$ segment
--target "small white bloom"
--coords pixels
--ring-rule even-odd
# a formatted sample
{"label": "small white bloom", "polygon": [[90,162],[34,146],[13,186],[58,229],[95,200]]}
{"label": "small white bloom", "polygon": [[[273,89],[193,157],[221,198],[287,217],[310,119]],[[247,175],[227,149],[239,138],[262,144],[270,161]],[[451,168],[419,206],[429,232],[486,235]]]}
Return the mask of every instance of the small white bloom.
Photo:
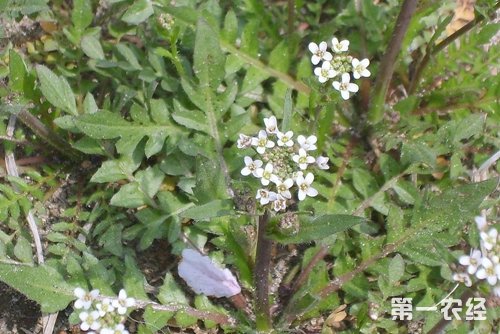
{"label": "small white bloom", "polygon": [[319,45],[313,42],[309,43],[308,47],[311,53],[313,53],[312,58],[311,56],[311,61],[313,65],[317,65],[320,61],[321,60],[329,61],[333,59],[333,57],[331,53],[327,51],[327,44],[325,41],[321,41]]}
{"label": "small white bloom", "polygon": [[96,299],[97,298],[99,294],[99,290],[95,289],[89,292],[87,292],[83,289],[79,287],[78,287],[74,289],[74,294],[78,299],[75,301],[74,306],[75,309],[82,309],[82,308],[86,310],[90,308],[92,301]]}
{"label": "small white bloom", "polygon": [[241,174],[245,176],[252,174],[256,177],[261,177],[258,175],[261,175],[263,162],[260,160],[254,160],[250,157],[245,155],[244,160],[246,166],[241,170]]}
{"label": "small white bloom", "polygon": [[314,157],[307,155],[307,151],[302,148],[299,149],[299,154],[292,157],[293,161],[297,163],[302,170],[306,169],[308,165],[314,163],[315,161]]}
{"label": "small white bloom", "polygon": [[96,307],[99,313],[99,316],[102,317],[107,313],[111,313],[114,311],[114,307],[112,306],[111,301],[110,299],[106,298],[100,303],[96,304]]}
{"label": "small white bloom", "polygon": [[342,98],[345,100],[349,99],[350,95],[350,92],[354,93],[358,91],[359,89],[358,85],[354,84],[355,83],[350,83],[350,77],[348,73],[343,73],[342,76],[342,82],[334,81],[333,80],[332,85],[335,89],[340,91],[341,93]]}
{"label": "small white bloom", "polygon": [[368,59],[364,59],[360,61],[356,58],[352,58],[353,75],[355,79],[359,79],[361,77],[369,77],[371,74],[369,70],[367,68],[369,65],[369,61]]}
{"label": "small white bloom", "polygon": [[96,330],[100,328],[101,326],[100,322],[98,321],[99,319],[99,315],[98,311],[93,311],[89,313],[87,312],[80,312],[79,317],[82,322],[80,325],[80,328],[85,331],[90,330],[88,329]]}
{"label": "small white bloom", "polygon": [[291,131],[287,131],[286,133],[278,132],[277,134],[278,140],[277,142],[278,146],[286,146],[290,147],[294,145],[294,143],[292,139],[291,139],[293,136],[293,132]]}
{"label": "small white bloom", "polygon": [[282,211],[286,210],[286,199],[282,196],[278,194],[276,199],[273,203],[273,207],[276,212]]}
{"label": "small white bloom", "polygon": [[464,283],[467,287],[471,287],[472,286],[472,282],[469,275],[466,273],[455,273],[454,275],[453,273],[452,279],[455,281]]}
{"label": "small white bloom", "polygon": [[315,145],[317,141],[317,137],[313,135],[310,136],[306,138],[305,136],[301,135],[300,134],[297,138],[298,144],[299,142],[300,147],[307,151],[314,150],[318,149],[317,148],[316,145]]}
{"label": "small white bloom", "polygon": [[486,279],[490,285],[494,286],[497,282],[500,275],[500,264],[494,265],[490,259],[486,257],[485,256],[482,260],[482,266],[476,273],[476,277],[480,279]]}
{"label": "small white bloom", "polygon": [[239,134],[239,138],[237,141],[237,147],[240,149],[247,148],[251,146],[252,141],[252,137],[244,135],[245,134]]}
{"label": "small white bloom", "polygon": [[272,116],[268,118],[264,118],[264,122],[266,127],[266,130],[268,134],[275,134],[279,131],[277,125],[277,120],[275,116]]}
{"label": "small white bloom", "polygon": [[263,205],[265,205],[272,201],[275,201],[277,196],[277,195],[275,192],[269,191],[266,189],[260,189],[257,191],[256,198],[256,199],[260,200],[260,204]]}
{"label": "small white bloom", "polygon": [[122,324],[117,324],[114,329],[108,328],[102,328],[100,332],[100,334],[129,334],[129,331],[124,328],[126,327]]}
{"label": "small white bloom", "polygon": [[276,178],[272,181],[276,184],[276,188],[278,192],[278,194],[285,198],[290,199],[292,198],[291,194],[289,190],[293,185],[293,183],[294,183],[292,179],[287,179],[283,181],[278,178]]}
{"label": "small white bloom", "polygon": [[314,197],[318,194],[317,190],[311,187],[311,185],[314,180],[314,176],[312,173],[308,173],[304,179],[304,177],[299,175],[297,178],[296,182],[299,189],[298,197],[300,201],[304,200],[307,196]]}
{"label": "small white bloom", "polygon": [[498,232],[495,228],[491,228],[488,233],[484,232],[481,232],[480,235],[484,248],[488,250],[492,250],[494,246],[495,246],[497,242]]}
{"label": "small white bloom", "polygon": [[264,153],[266,148],[271,148],[275,146],[274,142],[270,140],[268,140],[267,134],[265,130],[260,130],[258,136],[258,138],[252,138],[252,144],[253,146],[257,146],[256,150],[259,154],[263,154]]}
{"label": "small white bloom", "polygon": [[348,51],[349,43],[349,41],[347,40],[343,40],[339,42],[337,38],[333,37],[335,38],[332,38],[332,48],[334,52],[338,53]]}
{"label": "small white bloom", "polygon": [[479,231],[484,231],[486,229],[487,225],[487,221],[485,217],[483,216],[476,216],[475,219],[476,224]]}
{"label": "small white bloom", "polygon": [[117,309],[118,314],[122,315],[126,313],[128,307],[133,307],[135,304],[135,299],[133,298],[127,298],[126,290],[122,289],[119,292],[118,298],[114,300],[113,299],[112,306]]}
{"label": "small white bloom", "polygon": [[301,176],[303,177],[303,172],[301,171],[297,171],[293,173],[292,177],[294,182],[296,183],[298,177]]}
{"label": "small white bloom", "polygon": [[270,181],[274,176],[272,172],[273,172],[273,166],[271,163],[267,163],[262,173],[261,178],[261,184],[265,186],[269,185]]}
{"label": "small white bloom", "polygon": [[318,77],[318,81],[321,83],[325,83],[327,81],[331,78],[334,78],[338,73],[332,67],[330,62],[323,62],[321,67],[316,67],[314,70],[314,74]]}
{"label": "small white bloom", "polygon": [[329,159],[328,157],[318,156],[316,159],[316,163],[318,167],[319,168],[324,170],[329,169],[328,163]]}
{"label": "small white bloom", "polygon": [[459,258],[459,263],[465,266],[468,266],[467,270],[470,275],[471,275],[475,274],[478,268],[481,263],[482,255],[480,250],[471,250],[470,255],[464,255]]}

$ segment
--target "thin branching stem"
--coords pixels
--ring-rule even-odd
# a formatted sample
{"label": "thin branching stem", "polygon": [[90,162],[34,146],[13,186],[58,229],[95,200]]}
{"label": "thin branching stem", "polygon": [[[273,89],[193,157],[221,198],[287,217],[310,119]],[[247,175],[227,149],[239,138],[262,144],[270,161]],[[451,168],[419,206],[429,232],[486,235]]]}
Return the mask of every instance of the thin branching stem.
{"label": "thin branching stem", "polygon": [[372,94],[372,99],[369,112],[369,120],[374,123],[378,122],[382,119],[386,94],[394,72],[396,61],[400,51],[403,39],[407,31],[409,24],[417,6],[418,0],[405,0],[402,5],[401,9],[396,22],[395,28],[388,46],[380,64],[379,70]]}
{"label": "thin branching stem", "polygon": [[269,221],[269,212],[266,210],[264,214],[259,217],[258,224],[257,244],[254,277],[256,290],[255,295],[255,304],[256,324],[258,330],[266,331],[270,329],[271,325],[269,301],[269,270],[271,259],[272,241],[266,237],[266,232]]}

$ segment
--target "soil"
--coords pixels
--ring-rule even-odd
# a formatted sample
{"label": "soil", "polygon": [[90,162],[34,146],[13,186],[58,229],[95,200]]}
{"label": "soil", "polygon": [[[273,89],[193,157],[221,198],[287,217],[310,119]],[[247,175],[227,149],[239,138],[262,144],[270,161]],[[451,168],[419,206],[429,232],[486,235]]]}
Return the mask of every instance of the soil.
{"label": "soil", "polygon": [[39,307],[37,303],[26,298],[25,296],[14,290],[4,283],[0,282],[0,333],[4,334],[31,333],[37,333],[38,321],[41,315]]}

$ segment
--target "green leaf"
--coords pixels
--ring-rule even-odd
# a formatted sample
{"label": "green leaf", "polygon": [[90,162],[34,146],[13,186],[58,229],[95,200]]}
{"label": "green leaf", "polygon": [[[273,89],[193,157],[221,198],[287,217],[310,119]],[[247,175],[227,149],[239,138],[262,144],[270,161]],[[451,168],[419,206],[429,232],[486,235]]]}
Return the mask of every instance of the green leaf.
{"label": "green leaf", "polygon": [[146,204],[147,199],[146,199],[144,194],[140,188],[139,184],[136,182],[132,182],[121,187],[119,191],[111,198],[110,203],[112,205],[128,208],[136,208]]}
{"label": "green leaf", "polygon": [[43,265],[34,267],[12,265],[0,263],[0,280],[12,287],[40,305],[42,313],[54,313],[66,308],[71,301],[75,299],[73,295],[73,288],[65,282],[63,276],[53,268],[47,265]]}
{"label": "green leaf", "polygon": [[58,76],[45,66],[41,65],[37,65],[36,68],[37,74],[40,81],[40,89],[47,100],[56,107],[60,108],[69,113],[74,115],[78,114],[76,107],[75,99],[71,88],[66,80],[63,76]]}
{"label": "green leaf", "polygon": [[283,118],[281,126],[282,128],[282,132],[286,132],[290,129],[290,125],[292,118],[293,106],[292,95],[292,91],[291,89],[287,89],[285,96],[285,101],[283,111]]}
{"label": "green leaf", "polygon": [[431,167],[435,167],[436,161],[436,154],[433,149],[426,144],[419,142],[408,142],[403,144],[402,148],[401,157],[401,162],[406,166],[413,164],[417,164],[422,163],[427,165]]}
{"label": "green leaf", "polygon": [[133,25],[137,25],[143,22],[149,18],[154,12],[151,0],[136,0],[127,10],[124,14],[121,19],[127,23]]}
{"label": "green leaf", "polygon": [[209,25],[205,19],[201,18],[197,21],[194,54],[193,58],[194,62],[193,66],[195,75],[197,76],[202,87],[205,86],[210,86],[214,92],[215,91],[224,77],[224,73],[225,57],[220,47],[218,33]]}
{"label": "green leaf", "polygon": [[118,115],[105,110],[101,110],[94,114],[85,114],[78,117],[75,122],[78,128],[87,135],[95,139],[107,139],[120,138],[116,145],[119,153],[130,153],[134,151],[135,147],[142,138],[146,136],[153,139],[155,145],[149,144],[147,152],[148,156],[155,154],[159,151],[158,146],[163,146],[164,140],[167,136],[175,134],[180,131],[170,123],[158,124],[146,122],[141,123],[135,122],[129,122],[125,120]]}
{"label": "green leaf", "polygon": [[317,217],[309,221],[302,222],[298,234],[294,236],[286,236],[279,233],[271,233],[269,237],[281,243],[287,244],[294,243],[304,243],[314,241],[318,241],[332,235],[346,230],[356,225],[366,221],[366,218],[348,215],[338,214],[330,214]]}
{"label": "green leaf", "polygon": [[92,114],[98,112],[99,109],[93,96],[90,92],[88,92],[85,97],[83,105],[84,111],[84,113],[88,114]]}
{"label": "green leaf", "polygon": [[92,177],[90,181],[99,183],[110,182],[114,182],[119,180],[131,178],[134,172],[139,166],[141,162],[132,159],[128,157],[123,157],[118,160],[111,160],[105,161]]}
{"label": "green leaf", "polygon": [[479,44],[483,44],[491,42],[491,38],[496,34],[497,34],[500,29],[500,23],[492,23],[486,25],[482,28],[480,32],[475,35],[475,42]]}
{"label": "green leaf", "polygon": [[174,104],[176,111],[172,114],[172,118],[179,124],[185,126],[186,128],[204,132],[205,133],[210,134],[209,128],[208,128],[206,116],[202,112],[195,110],[189,110],[180,107],[180,104]]}
{"label": "green leaf", "polygon": [[408,204],[414,204],[417,198],[419,197],[417,189],[415,188],[413,184],[407,181],[403,180],[400,180],[392,187],[394,190],[403,201]]}
{"label": "green leaf", "polygon": [[9,84],[12,90],[22,93],[24,90],[24,88],[28,74],[26,65],[22,57],[12,49],[9,52]]}
{"label": "green leaf", "polygon": [[353,169],[353,184],[356,190],[363,195],[364,198],[366,198],[378,191],[379,187],[375,179],[368,171],[361,169]]}
{"label": "green leaf", "polygon": [[147,306],[143,315],[145,323],[147,328],[151,330],[151,334],[161,332],[161,329],[165,326],[175,313],[171,312],[155,310],[150,306]]}
{"label": "green leaf", "polygon": [[227,195],[225,179],[221,169],[218,163],[202,156],[198,156],[196,166],[196,187],[193,189],[194,193],[200,204],[204,204],[212,201],[216,199],[226,199]]}
{"label": "green leaf", "polygon": [[236,40],[238,36],[238,20],[234,11],[230,9],[227,13],[225,17],[224,24],[224,28],[221,33],[222,37],[226,41],[230,43],[234,43]]}
{"label": "green leaf", "polygon": [[73,9],[71,19],[72,17],[72,22],[76,30],[81,33],[91,24],[93,19],[92,6],[90,0],[73,0]]}
{"label": "green leaf", "polygon": [[401,279],[404,274],[405,270],[405,263],[403,258],[400,254],[396,254],[390,261],[388,267],[388,278],[390,283],[393,284],[397,282]]}
{"label": "green leaf", "polygon": [[180,217],[193,219],[196,220],[208,220],[215,217],[220,217],[234,214],[233,204],[232,200],[226,199],[228,200],[215,200],[199,206],[193,207],[187,210],[183,211],[180,215]]}
{"label": "green leaf", "polygon": [[27,239],[21,236],[20,236],[17,241],[13,251],[16,258],[25,263],[33,263],[33,256],[31,244]]}
{"label": "green leaf", "polygon": [[101,60],[105,58],[104,52],[100,43],[99,39],[93,35],[85,35],[81,40],[81,47],[83,52],[90,58],[94,59]]}

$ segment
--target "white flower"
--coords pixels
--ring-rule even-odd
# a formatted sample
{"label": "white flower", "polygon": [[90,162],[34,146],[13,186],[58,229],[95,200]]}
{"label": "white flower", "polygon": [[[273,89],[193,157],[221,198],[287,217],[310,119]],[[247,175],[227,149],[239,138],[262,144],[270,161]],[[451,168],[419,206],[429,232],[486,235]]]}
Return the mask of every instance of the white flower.
{"label": "white flower", "polygon": [[244,160],[246,166],[241,170],[241,174],[245,176],[252,174],[256,177],[260,177],[259,175],[263,174],[262,173],[262,168],[263,162],[260,160],[255,160],[255,161],[250,157],[245,155]]}
{"label": "white flower", "polygon": [[99,315],[98,311],[93,311],[89,313],[84,311],[79,314],[79,317],[82,322],[80,325],[80,328],[85,331],[90,330],[88,329],[96,330],[100,328],[101,326],[100,322],[98,321],[99,319]]}
{"label": "white flower", "polygon": [[97,298],[99,294],[99,290],[97,289],[87,292],[83,289],[79,287],[78,287],[74,289],[74,294],[78,299],[75,301],[74,306],[75,309],[82,309],[82,308],[86,310],[90,308],[92,301],[96,299]]}
{"label": "white flower", "polygon": [[265,205],[269,203],[271,201],[275,201],[277,196],[277,194],[276,193],[271,191],[271,192],[266,189],[260,189],[257,191],[256,198],[256,199],[260,199],[260,203],[261,205]]}
{"label": "white flower", "polygon": [[347,40],[343,40],[339,42],[337,38],[333,37],[335,38],[332,38],[332,48],[334,52],[338,53],[348,51],[349,43],[349,41]]}
{"label": "white flower", "polygon": [[306,138],[305,136],[301,135],[300,134],[297,138],[298,144],[299,142],[300,147],[307,151],[314,150],[318,149],[317,148],[316,145],[315,145],[317,141],[317,137],[313,135],[310,136]]}
{"label": "white flower", "polygon": [[275,116],[272,116],[268,118],[264,118],[264,122],[266,127],[266,130],[268,134],[275,134],[279,131],[277,127],[277,120]]}
{"label": "white flower", "polygon": [[359,79],[361,77],[369,77],[371,74],[369,70],[367,68],[369,65],[369,60],[367,59],[366,58],[360,61],[356,58],[352,58],[353,75],[355,79]]}
{"label": "white flower", "polygon": [[328,163],[329,159],[328,157],[318,156],[316,159],[316,163],[318,167],[319,168],[324,170],[329,169]]}
{"label": "white flower", "polygon": [[485,257],[482,260],[482,268],[479,269],[476,273],[476,277],[480,279],[486,279],[490,285],[494,286],[497,282],[498,281],[498,277],[500,277],[500,264],[494,265],[490,259]]}
{"label": "white flower", "polygon": [[214,263],[208,256],[204,256],[192,249],[184,249],[182,252],[182,260],[179,264],[178,269],[179,276],[183,278],[190,287],[198,294],[204,294],[207,296],[213,296],[218,298],[225,297],[230,297],[241,293],[241,288],[233,274],[227,268],[223,269]]}
{"label": "white flower", "polygon": [[455,273],[454,275],[453,273],[452,279],[455,281],[464,283],[467,287],[471,287],[472,286],[472,282],[469,275],[465,273]]}
{"label": "white flower", "polygon": [[290,147],[294,145],[294,141],[290,139],[293,137],[293,132],[291,131],[287,131],[286,133],[278,132],[277,134],[278,140],[277,142],[278,146],[286,146]]}
{"label": "white flower", "polygon": [[265,186],[269,185],[270,181],[274,176],[272,173],[273,171],[273,166],[271,163],[267,163],[262,173],[261,178],[261,184]]}
{"label": "white flower", "polygon": [[495,246],[497,242],[498,232],[495,228],[491,228],[488,233],[484,232],[481,232],[480,235],[482,241],[482,245],[488,250],[492,250],[494,246]]}
{"label": "white flower", "polygon": [[301,171],[297,171],[293,173],[292,177],[294,182],[296,183],[298,177],[301,176],[303,177],[303,172]]}
{"label": "white flower", "polygon": [[100,334],[129,334],[128,330],[126,330],[123,324],[117,324],[114,329],[106,328],[102,328],[100,332]]}
{"label": "white flower", "polygon": [[479,231],[483,231],[485,230],[487,226],[487,222],[485,217],[483,216],[476,216],[475,219],[476,224]]}
{"label": "white flower", "polygon": [[314,157],[310,156],[308,156],[306,150],[305,150],[302,148],[299,149],[299,154],[292,157],[293,161],[299,164],[300,169],[304,170],[305,169],[307,168],[308,164],[311,164],[315,162],[315,161]]}
{"label": "white flower", "polygon": [[312,173],[308,173],[305,178],[303,176],[299,175],[297,178],[296,182],[299,189],[298,197],[300,201],[304,200],[306,196],[314,197],[318,194],[317,190],[311,187],[311,185],[314,180],[314,176]]}
{"label": "white flower", "polygon": [[309,43],[308,47],[311,53],[313,53],[312,58],[311,56],[311,61],[313,65],[317,65],[321,59],[322,60],[329,61],[333,59],[332,55],[330,52],[326,51],[327,49],[327,42],[324,41],[320,42],[319,46],[315,43],[313,42]]}
{"label": "white flower", "polygon": [[317,76],[320,83],[324,83],[330,79],[330,78],[334,78],[338,73],[332,67],[330,62],[323,62],[321,67],[316,67],[314,70],[314,74]]}
{"label": "white flower", "polygon": [[274,142],[270,140],[268,140],[267,134],[265,130],[260,130],[258,136],[258,138],[252,138],[252,144],[253,146],[257,146],[256,150],[259,154],[263,154],[264,153],[266,148],[271,148],[275,146]]}
{"label": "white flower", "polygon": [[292,198],[291,194],[289,190],[293,185],[293,183],[294,183],[292,179],[287,179],[283,181],[277,177],[272,181],[276,184],[276,188],[278,192],[278,194],[285,198],[290,199]]}
{"label": "white flower", "polygon": [[250,147],[252,142],[252,137],[244,135],[245,134],[239,134],[239,138],[237,141],[237,146],[239,149],[246,148]]}
{"label": "white flower", "polygon": [[128,307],[133,307],[135,304],[135,299],[133,298],[127,298],[126,290],[122,289],[119,292],[118,298],[114,300],[113,299],[112,306],[117,309],[118,314],[122,315],[126,313]]}
{"label": "white flower", "polygon": [[480,264],[481,264],[481,260],[482,256],[481,251],[477,250],[471,250],[470,254],[469,256],[465,255],[461,256],[459,259],[459,263],[465,266],[468,266],[467,270],[469,274],[473,275],[477,270]]}
{"label": "white flower", "polygon": [[282,196],[278,194],[277,197],[277,198],[273,203],[273,207],[276,212],[278,212],[282,210],[284,211],[286,208],[286,199]]}
{"label": "white flower", "polygon": [[106,313],[110,313],[114,311],[114,307],[111,304],[111,300],[107,298],[102,301],[102,302],[97,304],[96,307],[98,311],[100,316],[103,317]]}
{"label": "white flower", "polygon": [[332,85],[335,89],[340,91],[341,93],[342,98],[345,100],[349,99],[350,94],[348,93],[350,92],[354,93],[358,91],[359,89],[358,85],[354,84],[355,83],[350,83],[350,77],[348,73],[343,73],[342,76],[342,82],[334,81],[333,80]]}

